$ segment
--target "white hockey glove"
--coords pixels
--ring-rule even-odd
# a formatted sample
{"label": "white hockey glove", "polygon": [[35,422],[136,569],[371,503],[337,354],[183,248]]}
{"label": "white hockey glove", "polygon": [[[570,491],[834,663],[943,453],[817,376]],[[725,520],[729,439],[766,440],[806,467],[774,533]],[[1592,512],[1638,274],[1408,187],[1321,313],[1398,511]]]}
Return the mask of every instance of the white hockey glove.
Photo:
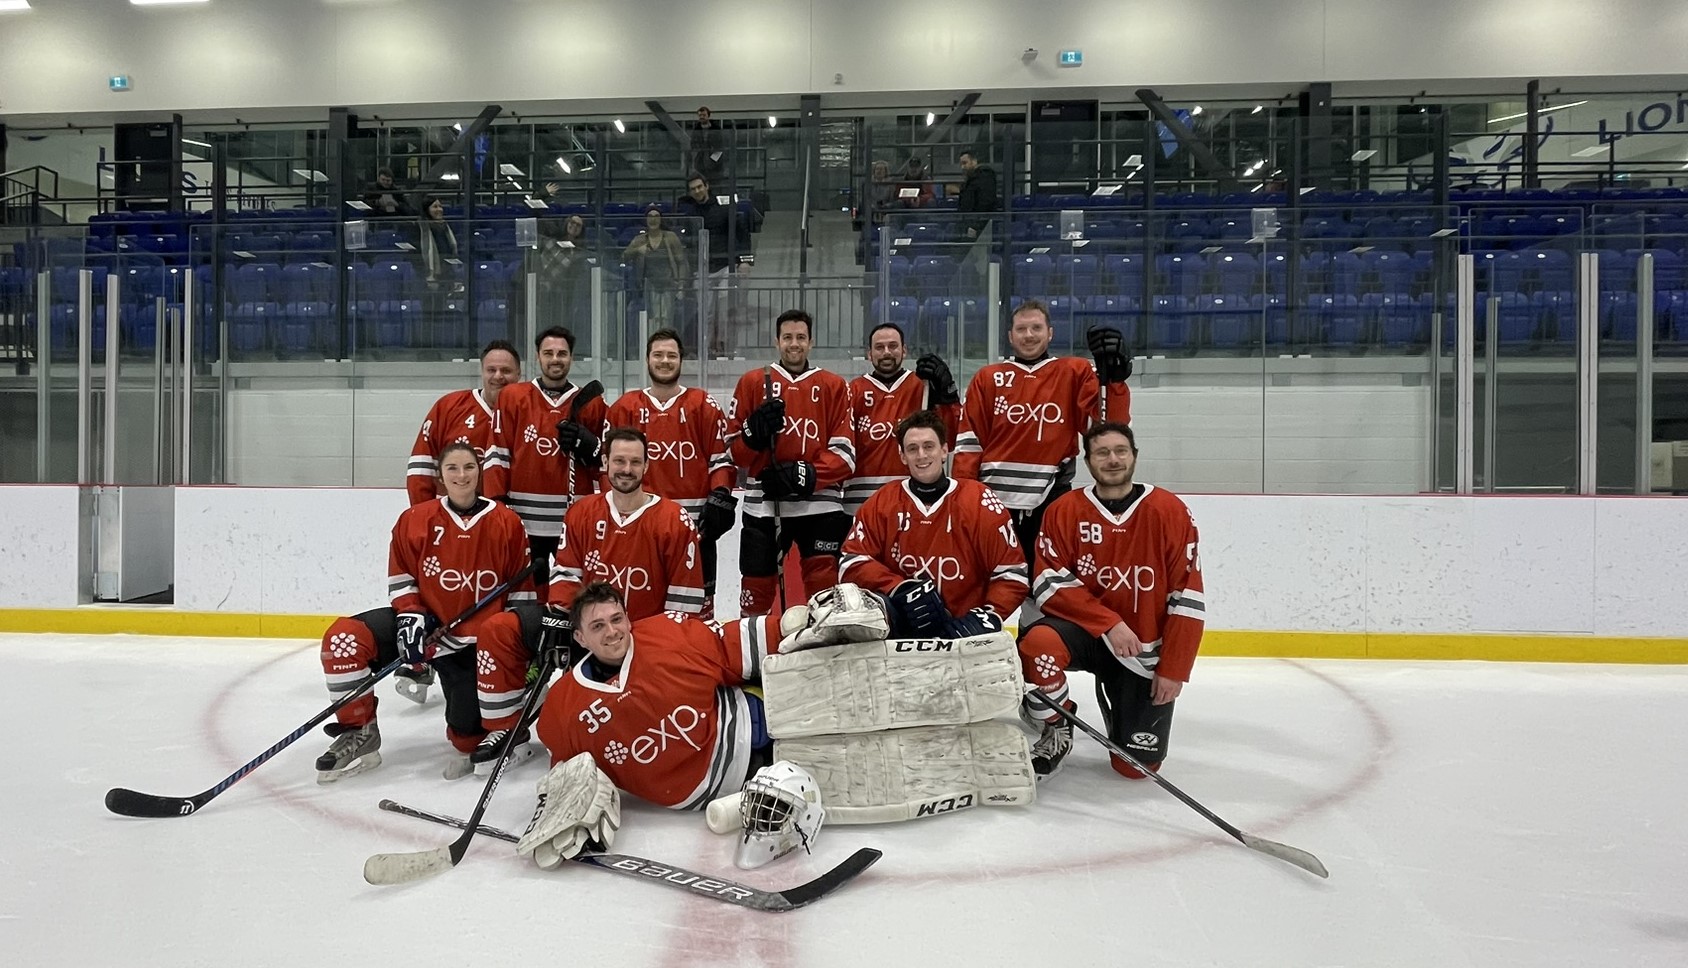
{"label": "white hockey glove", "polygon": [[517,845],[517,852],[532,859],[542,869],[551,870],[588,848],[601,851],[611,848],[620,823],[619,791],[595,763],[590,754],[583,752],[555,766],[537,784],[538,801],[533,818]]}
{"label": "white hockey glove", "polygon": [[846,643],[884,640],[889,630],[889,623],[883,599],[850,583],[843,583],[815,594],[807,606],[803,626],[792,629],[796,622],[788,620],[792,613],[805,608],[801,605],[782,616],[781,629],[785,634],[778,646],[777,652],[788,653],[816,647]]}

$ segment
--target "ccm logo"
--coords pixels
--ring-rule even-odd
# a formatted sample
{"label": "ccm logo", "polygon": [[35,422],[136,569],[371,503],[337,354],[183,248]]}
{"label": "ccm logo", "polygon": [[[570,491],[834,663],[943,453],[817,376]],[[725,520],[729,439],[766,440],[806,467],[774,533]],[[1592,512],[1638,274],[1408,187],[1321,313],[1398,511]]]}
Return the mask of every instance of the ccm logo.
{"label": "ccm logo", "polygon": [[922,653],[953,652],[954,645],[953,641],[938,639],[906,639],[904,640],[891,640],[895,652],[911,652]]}
{"label": "ccm logo", "polygon": [[645,863],[629,858],[622,858],[609,863],[614,868],[665,881],[711,895],[749,899],[755,895],[749,890],[688,872],[680,871],[654,864]]}
{"label": "ccm logo", "polygon": [[974,797],[971,793],[956,797],[951,797],[933,801],[920,805],[916,813],[917,818],[945,813],[968,808],[975,805]]}

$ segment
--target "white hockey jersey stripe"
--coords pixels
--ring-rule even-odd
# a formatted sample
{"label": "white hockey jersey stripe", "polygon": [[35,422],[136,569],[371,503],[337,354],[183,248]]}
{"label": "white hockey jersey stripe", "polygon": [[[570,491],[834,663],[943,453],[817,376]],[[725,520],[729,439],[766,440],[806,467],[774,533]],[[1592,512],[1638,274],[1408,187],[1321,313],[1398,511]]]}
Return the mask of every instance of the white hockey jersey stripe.
{"label": "white hockey jersey stripe", "polygon": [[750,752],[750,714],[746,694],[740,689],[722,686],[716,690],[716,706],[719,713],[719,729],[709,769],[697,788],[673,808],[687,810],[704,808],[710,801],[742,786],[748,771]]}
{"label": "white hockey jersey stripe", "polygon": [[704,597],[703,590],[670,585],[664,603],[664,611],[698,614],[702,611]]}

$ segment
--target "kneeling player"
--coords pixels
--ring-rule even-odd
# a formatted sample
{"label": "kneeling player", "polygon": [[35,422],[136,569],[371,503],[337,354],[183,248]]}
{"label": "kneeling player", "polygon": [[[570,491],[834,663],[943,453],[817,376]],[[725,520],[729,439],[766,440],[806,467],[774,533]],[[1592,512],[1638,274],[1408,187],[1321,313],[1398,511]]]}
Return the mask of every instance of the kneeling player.
{"label": "kneeling player", "polygon": [[[1071,668],[1095,674],[1097,695],[1110,738],[1154,770],[1165,758],[1174,702],[1190,674],[1204,627],[1205,606],[1195,523],[1186,505],[1169,491],[1132,481],[1138,449],[1129,426],[1103,422],[1083,434],[1085,459],[1096,484],[1062,495],[1047,509],[1036,549],[1032,598],[1045,617],[1021,631],[1019,649],[1024,677],[1047,697],[1073,711],[1064,670]],[[1072,728],[1052,710],[1028,702],[1026,712],[1042,723],[1042,734],[1032,749],[1034,767],[1041,778],[1055,773],[1072,745]],[[1112,757],[1115,771],[1138,780],[1144,775],[1124,761]]]}
{"label": "kneeling player", "polygon": [[536,732],[556,765],[586,751],[617,788],[657,804],[678,809],[701,809],[724,792],[736,792],[757,768],[772,761],[761,700],[741,687],[759,681],[762,659],[779,638],[778,615],[751,617],[720,625],[677,613],[662,613],[637,621],[630,620],[620,592],[605,582],[590,583],[573,599],[574,638],[589,654],[553,685],[539,715]]}
{"label": "kneeling player", "polygon": [[911,476],[881,486],[859,509],[843,548],[839,579],[887,596],[892,607],[892,636],[957,638],[1002,630],[1004,619],[1018,609],[1028,593],[1028,570],[1008,510],[991,489],[978,481],[951,479],[945,472],[950,432],[939,415],[929,410],[916,412],[900,422],[896,430],[900,457]]}
{"label": "kneeling player", "polygon": [[[331,696],[338,698],[360,687],[375,669],[403,656],[407,662],[437,669],[445,697],[447,737],[459,754],[446,768],[447,779],[469,774],[468,756],[484,736],[476,695],[475,657],[477,644],[516,643],[522,635],[522,619],[504,605],[534,598],[531,583],[524,582],[444,635],[433,635],[442,623],[468,610],[481,596],[518,574],[528,563],[527,540],[519,518],[508,507],[479,496],[480,464],[473,445],[456,441],[440,453],[439,472],[445,495],[405,510],[393,528],[389,554],[390,605],[335,621],[323,636],[320,656]],[[376,697],[367,694],[341,708],[328,731],[337,738],[316,763],[319,782],[330,782],[380,765],[381,738],[376,722]],[[421,703],[432,673],[424,673],[399,691]],[[529,624],[537,627],[537,611],[529,608]]]}

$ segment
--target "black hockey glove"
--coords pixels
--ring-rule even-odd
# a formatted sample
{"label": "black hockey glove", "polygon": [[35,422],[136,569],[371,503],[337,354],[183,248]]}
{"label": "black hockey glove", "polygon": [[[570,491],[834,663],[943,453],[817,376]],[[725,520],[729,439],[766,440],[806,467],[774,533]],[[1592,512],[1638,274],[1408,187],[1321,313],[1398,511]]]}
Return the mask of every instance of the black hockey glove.
{"label": "black hockey glove", "polygon": [[973,609],[964,615],[948,619],[945,635],[948,638],[959,638],[983,635],[1002,630],[1003,626],[1001,619],[991,608],[981,606]]}
{"label": "black hockey glove", "polygon": [[568,669],[571,664],[574,626],[569,612],[565,609],[548,606],[541,612],[538,657],[543,661],[549,662],[553,669]]}
{"label": "black hockey glove", "polygon": [[729,488],[723,486],[713,489],[701,511],[700,531],[704,540],[714,541],[731,529],[735,520],[738,501]]}
{"label": "black hockey glove", "polygon": [[1105,384],[1122,382],[1129,378],[1132,371],[1131,357],[1125,353],[1122,334],[1117,328],[1105,326],[1090,326],[1087,331],[1088,346],[1096,364],[1099,380]]}
{"label": "black hockey glove", "polygon": [[895,621],[893,628],[914,637],[937,637],[945,635],[950,620],[947,609],[935,584],[927,579],[908,579],[894,588],[888,597]]}
{"label": "black hockey glove", "polygon": [[927,354],[920,357],[916,365],[915,372],[916,376],[926,382],[930,390],[929,403],[934,406],[960,403],[960,394],[950,369],[945,361],[935,354]]}
{"label": "black hockey glove", "polygon": [[792,461],[775,464],[761,474],[758,479],[768,500],[779,501],[793,500],[804,501],[813,497],[815,490],[815,468],[807,461]]}
{"label": "black hockey glove", "polygon": [[561,453],[568,456],[584,465],[592,465],[596,463],[599,453],[599,439],[580,423],[570,420],[562,420],[556,426],[557,442]]}
{"label": "black hockey glove", "polygon": [[785,406],[783,399],[775,398],[766,401],[756,407],[746,419],[742,435],[745,445],[754,450],[765,451],[773,449],[776,436],[784,426]]}
{"label": "black hockey glove", "polygon": [[401,656],[408,665],[419,665],[431,660],[438,651],[452,651],[441,647],[441,643],[428,642],[428,635],[439,626],[436,618],[424,612],[405,612],[396,614],[396,643]]}

